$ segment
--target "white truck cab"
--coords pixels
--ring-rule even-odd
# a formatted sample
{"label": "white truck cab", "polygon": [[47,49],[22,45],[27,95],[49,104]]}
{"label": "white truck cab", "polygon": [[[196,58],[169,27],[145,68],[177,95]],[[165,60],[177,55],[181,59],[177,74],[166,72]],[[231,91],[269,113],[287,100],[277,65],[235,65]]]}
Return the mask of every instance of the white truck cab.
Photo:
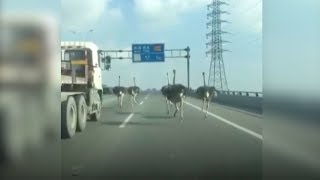
{"label": "white truck cab", "polygon": [[[76,67],[76,73],[82,70],[82,74],[76,75],[76,78],[74,82],[72,82],[72,77],[67,72],[63,73],[61,79],[63,84],[86,84],[89,80],[94,89],[102,89],[101,66],[99,59],[98,51],[98,47],[94,43],[90,42],[68,41],[69,42],[63,41],[61,44],[61,57],[62,69],[70,69],[70,65]],[[87,75],[87,79],[86,76],[84,76]]]}

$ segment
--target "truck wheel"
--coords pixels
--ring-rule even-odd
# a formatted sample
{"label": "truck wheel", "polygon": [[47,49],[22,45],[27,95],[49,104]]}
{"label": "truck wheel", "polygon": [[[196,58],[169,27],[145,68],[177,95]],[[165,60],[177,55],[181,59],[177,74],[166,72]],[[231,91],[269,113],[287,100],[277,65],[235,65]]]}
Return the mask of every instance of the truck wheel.
{"label": "truck wheel", "polygon": [[101,116],[101,112],[102,104],[99,96],[100,103],[98,104],[97,111],[91,115],[91,120],[94,121],[99,121]]}
{"label": "truck wheel", "polygon": [[76,131],[77,117],[77,110],[76,103],[73,97],[71,96],[70,96],[67,101],[63,102],[61,108],[62,108],[61,111],[61,129],[62,137],[65,138],[70,138],[74,135]]}
{"label": "truck wheel", "polygon": [[77,129],[80,133],[81,132],[85,129],[86,125],[87,117],[87,107],[85,99],[83,95],[81,95],[76,97],[77,109]]}

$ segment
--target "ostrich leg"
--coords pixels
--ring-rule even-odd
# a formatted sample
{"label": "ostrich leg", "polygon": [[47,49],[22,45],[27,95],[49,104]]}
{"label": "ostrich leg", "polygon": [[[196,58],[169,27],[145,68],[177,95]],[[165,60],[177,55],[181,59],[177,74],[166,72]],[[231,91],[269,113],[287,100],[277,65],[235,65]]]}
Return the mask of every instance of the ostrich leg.
{"label": "ostrich leg", "polygon": [[119,109],[121,109],[120,98],[120,96],[117,96],[118,101],[118,105]]}
{"label": "ostrich leg", "polygon": [[208,111],[209,105],[209,101],[207,101],[206,111],[205,118],[207,118]]}
{"label": "ostrich leg", "polygon": [[120,101],[120,106],[122,110],[123,100],[123,96],[125,95],[121,94]]}
{"label": "ostrich leg", "polygon": [[169,101],[166,97],[166,103],[167,113],[169,116],[170,111],[169,110]]}
{"label": "ostrich leg", "polygon": [[202,107],[201,111],[203,112],[204,111],[205,99],[206,98],[203,98]]}
{"label": "ostrich leg", "polygon": [[175,106],[176,110],[174,114],[174,117],[176,117],[176,114],[179,110],[177,103],[175,103]]}
{"label": "ostrich leg", "polygon": [[132,95],[130,99],[131,101],[132,112],[134,110],[133,107],[134,109],[133,104],[133,97]]}
{"label": "ostrich leg", "polygon": [[138,104],[137,100],[136,102],[136,95],[137,97],[136,93],[133,97],[135,105],[136,104]]}
{"label": "ostrich leg", "polygon": [[182,122],[184,118],[183,115],[183,108],[184,104],[184,100],[182,97],[180,104],[180,114],[181,122]]}

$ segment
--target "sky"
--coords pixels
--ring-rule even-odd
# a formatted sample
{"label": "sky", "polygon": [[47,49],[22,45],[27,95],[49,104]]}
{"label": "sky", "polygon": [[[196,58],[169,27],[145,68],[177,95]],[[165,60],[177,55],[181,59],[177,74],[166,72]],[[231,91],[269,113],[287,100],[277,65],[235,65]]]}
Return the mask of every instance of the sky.
{"label": "sky", "polygon": [[[133,43],[165,43],[166,49],[175,48],[186,48],[188,45],[191,49],[190,70],[190,86],[193,88],[203,85],[201,72],[206,72],[208,78],[210,59],[205,56],[206,47],[205,44],[207,40],[205,35],[208,30],[206,27],[207,18],[206,17],[208,0],[87,0],[63,0],[61,3],[61,16],[62,20],[61,29],[61,39],[66,41],[71,40],[82,40],[93,41],[98,45],[100,49],[107,50],[130,49]],[[231,5],[222,8],[229,11],[231,15],[223,15],[223,18],[231,22],[231,24],[224,24],[223,29],[231,33],[230,35],[225,35],[224,39],[233,42],[225,45],[225,48],[233,52],[224,53],[225,69],[230,90],[262,91],[262,4],[261,0],[226,0]],[[135,64],[128,60],[112,60],[111,69],[103,72],[103,83],[109,86],[113,86],[117,85],[117,77],[121,75],[121,85],[126,86],[132,86],[132,77],[136,77],[137,85],[143,89],[148,88],[159,88],[167,83],[166,73],[170,72],[172,77],[172,70],[176,68],[177,72],[176,82],[187,85],[187,73],[186,68],[187,64],[185,59],[166,59],[165,63],[154,63],[150,64],[144,63]],[[70,32],[77,31],[76,35]],[[90,28],[94,31],[89,33]]]}
{"label": "sky", "polygon": [[[203,85],[202,72],[206,73],[208,78],[210,59],[205,55],[208,29],[205,27],[208,20],[206,16],[208,12],[206,6],[211,0],[61,0],[59,4],[54,1],[46,1],[46,3],[40,3],[36,0],[31,0],[26,3],[22,1],[8,1],[3,5],[8,8],[17,7],[15,3],[19,3],[21,7],[29,6],[30,7],[55,10],[61,21],[61,41],[78,40],[93,41],[102,50],[130,49],[133,43],[165,43],[166,49],[186,48],[188,45],[191,49],[190,70],[190,86],[194,89]],[[230,13],[221,17],[232,23],[223,25],[223,30],[232,33],[223,36],[223,39],[232,42],[224,45],[224,48],[232,51],[224,53],[224,61],[229,90],[257,91],[262,92],[262,0],[224,0],[230,5],[221,7]],[[185,59],[166,59],[165,63],[141,63],[135,64],[128,60],[113,60],[109,71],[103,71],[103,84],[114,86],[118,84],[118,76],[121,75],[121,86],[132,86],[132,78],[136,77],[137,85],[143,89],[150,88],[160,88],[167,83],[166,75],[168,71],[172,77],[172,70],[177,69],[176,82],[187,85],[187,64]],[[89,33],[90,29],[94,31]]]}

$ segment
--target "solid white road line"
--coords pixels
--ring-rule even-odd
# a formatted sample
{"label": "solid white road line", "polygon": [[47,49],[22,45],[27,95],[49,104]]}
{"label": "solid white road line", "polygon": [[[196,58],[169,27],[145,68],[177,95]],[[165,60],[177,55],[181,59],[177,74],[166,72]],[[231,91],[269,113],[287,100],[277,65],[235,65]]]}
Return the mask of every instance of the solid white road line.
{"label": "solid white road line", "polygon": [[253,116],[260,118],[262,118],[262,115],[246,111],[247,110],[243,110],[227,106],[221,104],[213,103],[215,105],[220,106],[227,109],[239,112]]}
{"label": "solid white road line", "polygon": [[124,128],[126,125],[130,120],[133,116],[135,114],[131,113],[124,121],[119,127],[120,128]]}
{"label": "solid white road line", "polygon": [[[259,134],[252,131],[241,126],[227,120],[221,117],[210,112],[208,112],[208,116],[209,115],[229,125],[250,135],[252,135],[252,136],[261,140],[263,139],[262,135]],[[186,102],[184,103],[195,108],[196,109],[197,109],[201,111],[201,108],[192,104],[188,102]]]}

